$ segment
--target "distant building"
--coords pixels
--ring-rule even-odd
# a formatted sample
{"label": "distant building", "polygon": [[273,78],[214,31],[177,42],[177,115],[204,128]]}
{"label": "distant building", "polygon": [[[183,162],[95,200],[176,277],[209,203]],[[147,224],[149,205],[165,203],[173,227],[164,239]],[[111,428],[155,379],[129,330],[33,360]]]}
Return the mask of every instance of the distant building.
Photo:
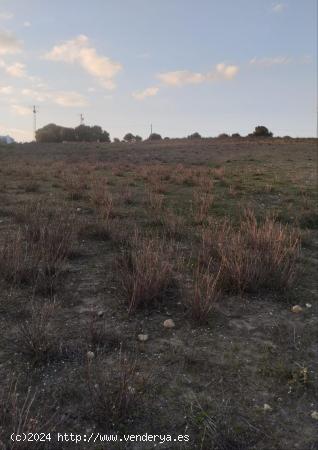
{"label": "distant building", "polygon": [[0,136],[0,142],[7,144],[11,144],[15,143],[15,140],[11,137],[8,135],[6,136]]}

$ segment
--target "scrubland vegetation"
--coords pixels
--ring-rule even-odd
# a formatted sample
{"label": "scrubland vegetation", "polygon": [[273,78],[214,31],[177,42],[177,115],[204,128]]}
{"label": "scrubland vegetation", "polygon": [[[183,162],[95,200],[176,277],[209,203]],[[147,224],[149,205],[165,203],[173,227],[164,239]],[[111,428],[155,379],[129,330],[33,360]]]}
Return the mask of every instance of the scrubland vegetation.
{"label": "scrubland vegetation", "polygon": [[[313,449],[317,447],[318,375],[318,329],[316,292],[318,220],[315,164],[317,140],[311,139],[254,139],[235,137],[224,139],[203,139],[196,133],[183,140],[151,140],[145,143],[130,133],[124,137],[131,145],[116,143],[23,144],[0,148],[0,343],[0,446],[6,449],[30,447],[10,443],[10,434],[17,431],[104,432],[190,434],[190,443],[161,446],[170,449]],[[145,444],[141,447],[122,446],[117,448],[154,448]],[[89,448],[111,448],[92,444]],[[47,443],[42,448],[54,448]]]}

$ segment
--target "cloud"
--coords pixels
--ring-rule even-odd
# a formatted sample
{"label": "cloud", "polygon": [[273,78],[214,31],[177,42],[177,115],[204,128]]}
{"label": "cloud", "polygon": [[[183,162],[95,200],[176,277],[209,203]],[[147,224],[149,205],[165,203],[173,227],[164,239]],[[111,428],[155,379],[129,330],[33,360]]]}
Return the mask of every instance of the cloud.
{"label": "cloud", "polygon": [[237,74],[239,70],[239,67],[234,65],[227,65],[223,63],[219,63],[213,71],[205,73],[192,72],[187,70],[175,71],[158,74],[157,77],[161,81],[166,85],[179,87],[190,84],[200,84],[208,81],[229,80],[233,79]]}
{"label": "cloud", "polygon": [[132,93],[133,98],[134,98],[137,100],[143,100],[148,97],[152,97],[157,95],[159,91],[159,88],[157,87],[150,87],[143,90],[144,91],[139,91]]}
{"label": "cloud", "polygon": [[31,27],[31,23],[29,21],[25,21],[23,24],[24,27]]}
{"label": "cloud", "polygon": [[281,56],[277,57],[273,57],[257,58],[255,57],[249,61],[250,65],[252,65],[262,67],[270,67],[276,65],[284,65],[289,64],[293,61],[290,57],[284,56]]}
{"label": "cloud", "polygon": [[58,91],[50,90],[45,88],[33,89],[24,88],[21,92],[22,96],[29,97],[33,102],[37,102],[41,103],[45,101],[47,102],[56,104],[60,106],[67,107],[72,107],[87,106],[87,99],[81,94],[77,92],[71,91]]}
{"label": "cloud", "polygon": [[0,55],[4,55],[13,54],[19,53],[22,49],[22,42],[17,39],[13,33],[6,31],[0,30]]}
{"label": "cloud", "polygon": [[286,5],[283,3],[277,3],[272,6],[272,11],[275,13],[279,13],[283,11],[285,9]]}
{"label": "cloud", "polygon": [[11,86],[0,86],[0,95],[9,95],[13,93],[13,87]]}
{"label": "cloud", "polygon": [[54,103],[55,103],[61,106],[68,107],[74,107],[83,106],[87,105],[87,101],[85,97],[78,93],[74,92],[57,92],[50,96]]}
{"label": "cloud", "polygon": [[160,81],[167,85],[174,86],[182,86],[188,84],[195,84],[202,83],[205,79],[204,75],[199,73],[195,73],[185,70],[180,71],[175,71],[158,74],[157,78],[158,77]]}
{"label": "cloud", "polygon": [[78,63],[85,71],[98,80],[99,83],[106,89],[113,90],[116,86],[113,79],[122,68],[121,64],[112,60],[109,58],[98,54],[95,48],[90,45],[88,37],[84,35],[79,35],[74,39],[66,41],[53,47],[51,51],[45,55],[45,59],[53,61],[60,61],[68,63]]}
{"label": "cloud", "polygon": [[0,12],[0,20],[9,20],[13,18],[13,14],[9,12]]}
{"label": "cloud", "polygon": [[13,104],[12,106],[11,104],[11,109],[15,115],[23,116],[27,116],[32,114],[32,112],[31,108],[28,108],[22,105],[17,104]]}
{"label": "cloud", "polygon": [[26,68],[25,64],[24,64],[17,62],[13,64],[5,67],[6,72],[13,77],[15,77],[22,78],[27,76],[25,66]]}

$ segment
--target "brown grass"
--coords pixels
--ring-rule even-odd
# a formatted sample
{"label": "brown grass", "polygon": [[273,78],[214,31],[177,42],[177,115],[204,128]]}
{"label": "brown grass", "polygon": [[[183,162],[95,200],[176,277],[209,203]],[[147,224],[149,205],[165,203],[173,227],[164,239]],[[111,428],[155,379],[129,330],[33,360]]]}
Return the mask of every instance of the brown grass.
{"label": "brown grass", "polygon": [[224,268],[222,276],[224,286],[235,292],[241,293],[245,291],[253,292],[264,289],[281,290],[291,286],[295,278],[297,260],[300,250],[300,235],[298,231],[283,225],[268,217],[264,221],[259,223],[252,212],[247,212],[243,218],[237,230],[227,221],[205,229],[202,233],[202,260],[209,261],[212,257],[217,265],[221,264]]}
{"label": "brown grass", "polygon": [[104,426],[119,426],[132,415],[135,411],[138,393],[137,386],[136,360],[125,357],[120,349],[117,362],[113,365],[112,370],[106,369],[97,361],[87,359],[86,366],[86,382],[89,392],[89,396],[92,408],[93,414],[96,420]]}
{"label": "brown grass", "polygon": [[129,314],[141,306],[152,306],[154,302],[164,299],[167,295],[171,288],[175,283],[173,271],[173,266],[171,261],[172,255],[172,249],[166,241],[155,238],[146,238],[142,237],[136,232],[129,248],[124,249],[121,255],[117,258],[116,265],[117,278],[124,297],[128,304],[128,308]]}
{"label": "brown grass", "polygon": [[189,294],[186,302],[191,318],[196,322],[200,324],[204,324],[208,322],[211,311],[215,308],[216,304],[221,295],[220,284],[222,269],[221,265],[217,273],[210,272],[209,267],[204,267],[199,263],[198,263],[193,276],[193,288]]}
{"label": "brown grass", "polygon": [[66,259],[71,253],[74,243],[76,235],[75,219],[73,214],[64,209],[63,207],[53,211],[48,211],[42,203],[32,203],[19,212],[17,216],[19,223],[18,228],[12,233],[8,233],[0,246],[0,264],[1,274],[4,279],[15,284],[30,284],[37,287],[37,289],[46,291],[48,290],[52,291],[62,272]]}
{"label": "brown grass", "polygon": [[[20,435],[24,433],[47,433],[54,432],[58,423],[56,419],[56,414],[52,414],[48,416],[47,410],[40,410],[36,407],[37,393],[32,391],[30,387],[27,390],[25,395],[19,394],[18,384],[18,380],[13,374],[9,383],[3,386],[0,396],[0,447],[7,450],[21,449],[26,450],[30,450],[30,442],[26,441],[15,442],[10,439],[12,433]],[[32,442],[32,448],[36,449],[43,448],[43,442]]]}

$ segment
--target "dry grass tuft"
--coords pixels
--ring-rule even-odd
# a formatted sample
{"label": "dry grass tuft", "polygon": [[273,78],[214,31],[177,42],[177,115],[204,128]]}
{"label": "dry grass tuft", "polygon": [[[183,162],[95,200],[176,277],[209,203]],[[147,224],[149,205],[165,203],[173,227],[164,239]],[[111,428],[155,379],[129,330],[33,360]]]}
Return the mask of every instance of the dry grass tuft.
{"label": "dry grass tuft", "polygon": [[[11,450],[19,449],[26,450],[30,450],[30,442],[26,441],[15,442],[10,439],[12,433],[21,435],[24,433],[49,433],[55,431],[58,423],[56,419],[56,414],[51,414],[48,418],[47,411],[36,409],[36,403],[37,397],[36,392],[32,392],[30,386],[27,390],[26,395],[20,395],[18,391],[18,380],[13,375],[9,384],[3,386],[0,395],[0,447],[4,449]],[[43,448],[43,442],[34,442],[32,444],[32,448],[37,449]]]}
{"label": "dry grass tuft", "polygon": [[136,232],[129,247],[125,248],[122,253],[117,259],[116,264],[116,270],[119,283],[124,297],[128,304],[128,308],[129,314],[141,306],[151,306],[155,302],[165,299],[175,284],[175,280],[173,272],[172,255],[173,250],[167,241],[154,238],[143,238]]}
{"label": "dry grass tuft", "polygon": [[0,246],[0,269],[2,277],[7,281],[16,284],[31,284],[41,291],[53,291],[56,284],[62,272],[67,257],[70,256],[76,235],[75,219],[73,214],[63,208],[53,211],[48,211],[42,203],[35,203],[27,206],[18,214],[19,226],[14,232],[6,235],[4,241]]}
{"label": "dry grass tuft", "polygon": [[221,265],[217,273],[210,272],[209,267],[204,267],[198,263],[193,278],[193,289],[189,294],[186,302],[191,318],[196,322],[200,324],[204,324],[208,322],[211,311],[215,308],[216,304],[221,295],[220,284],[222,268]]}
{"label": "dry grass tuft", "polygon": [[37,304],[32,304],[30,318],[21,323],[18,327],[14,346],[18,352],[23,354],[30,358],[34,364],[45,363],[55,356],[59,350],[58,339],[50,333],[50,327],[51,321],[56,309],[56,305],[51,303],[47,303],[39,307]]}
{"label": "dry grass tuft", "polygon": [[202,233],[202,259],[206,261],[214,260],[217,265],[222,265],[222,283],[225,288],[238,293],[246,291],[253,292],[264,289],[275,290],[282,290],[290,286],[295,279],[297,259],[300,251],[300,235],[298,231],[276,222],[271,217],[266,217],[264,221],[259,223],[252,212],[248,211],[243,218],[237,230],[227,221],[205,229]]}
{"label": "dry grass tuft", "polygon": [[103,367],[98,360],[87,360],[86,365],[86,383],[88,388],[93,414],[97,421],[105,426],[120,426],[135,413],[139,391],[145,386],[140,386],[136,366],[136,360],[127,358],[123,355],[120,349],[118,359],[111,369]]}

